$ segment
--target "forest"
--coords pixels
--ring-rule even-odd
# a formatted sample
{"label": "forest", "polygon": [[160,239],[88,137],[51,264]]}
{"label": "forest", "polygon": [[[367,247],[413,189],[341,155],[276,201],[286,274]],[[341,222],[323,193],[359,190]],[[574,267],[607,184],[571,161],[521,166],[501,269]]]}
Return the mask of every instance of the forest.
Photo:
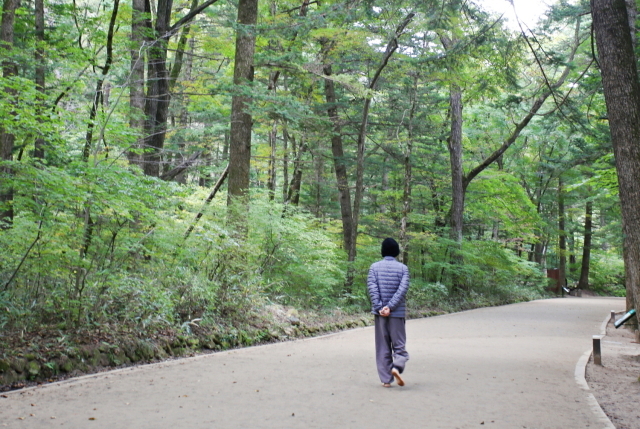
{"label": "forest", "polygon": [[[472,0],[3,0],[0,42],[0,333],[0,358],[9,354],[7,338],[18,333],[47,331],[59,339],[80,332],[127,331],[145,338],[168,330],[188,336],[198,329],[233,333],[237,345],[244,328],[263,333],[245,343],[268,339],[260,329],[272,308],[291,308],[323,314],[366,314],[369,306],[365,282],[368,266],[380,258],[380,241],[396,237],[411,273],[409,304],[413,316],[564,295],[557,285],[601,295],[626,296],[629,308],[640,285],[640,128],[640,90],[636,66],[636,1],[560,0],[533,27],[507,18]],[[551,269],[560,280],[546,278]]]}

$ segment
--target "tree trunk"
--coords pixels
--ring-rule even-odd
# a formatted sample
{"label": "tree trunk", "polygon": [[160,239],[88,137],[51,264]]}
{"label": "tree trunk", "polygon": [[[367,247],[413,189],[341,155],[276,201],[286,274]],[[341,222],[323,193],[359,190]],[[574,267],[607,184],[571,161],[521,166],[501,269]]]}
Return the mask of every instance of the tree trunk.
{"label": "tree trunk", "polygon": [[[154,37],[147,54],[147,94],[145,102],[145,129],[143,166],[145,174],[158,177],[160,173],[161,155],[166,135],[168,114],[170,102],[170,81],[172,77],[167,67],[167,58],[168,40],[175,32],[209,6],[218,0],[207,0],[201,5],[193,8],[184,16],[174,24],[170,26],[173,0],[157,0],[156,24],[153,31]],[[149,0],[145,0],[145,10],[149,10]]]}
{"label": "tree trunk", "polygon": [[99,106],[103,105],[104,97],[103,86],[105,82],[105,79],[109,72],[113,59],[113,40],[115,29],[115,25],[119,7],[119,0],[114,0],[113,8],[110,20],[108,32],[106,49],[107,53],[104,66],[101,67],[102,72],[102,76],[96,84],[96,89],[90,113],[85,140],[85,144],[82,157],[83,161],[87,161],[91,152],[93,143],[93,135]]}
{"label": "tree trunk", "polygon": [[583,289],[589,289],[589,278],[590,258],[592,238],[592,224],[593,202],[589,200],[586,204],[586,208],[584,228],[584,238],[583,253],[582,257],[580,278],[578,284],[578,288]]}
{"label": "tree trunk", "polygon": [[565,286],[566,280],[566,241],[565,212],[564,191],[562,177],[558,177],[558,219],[559,241],[559,262],[558,266],[559,270],[559,280],[561,287]]}
{"label": "tree trunk", "polygon": [[[574,274],[577,270],[576,266],[577,260],[576,262],[575,247],[575,240],[573,228],[568,232],[567,236],[569,247],[569,273]],[[569,217],[569,223],[572,224],[572,217],[570,211],[568,215]]]}
{"label": "tree trunk", "polygon": [[164,143],[166,133],[169,102],[170,104],[169,83],[170,75],[166,65],[168,37],[173,0],[158,0],[156,22],[154,29],[154,40],[148,51],[147,93],[145,103],[145,109],[144,170],[145,174],[156,177],[160,176],[161,153]]}
{"label": "tree trunk", "polygon": [[[286,199],[286,202],[296,206],[298,206],[299,202],[301,185],[302,179],[302,157],[308,149],[308,145],[302,140],[301,140],[296,156],[294,163],[294,170],[293,175]],[[295,140],[292,139],[293,146],[295,147]]]}
{"label": "tree trunk", "polygon": [[[0,28],[0,43],[5,50],[9,53],[13,48],[14,36],[15,12],[21,2],[18,0],[4,0]],[[12,224],[14,215],[13,206],[13,189],[4,185],[0,185],[0,229],[8,228]],[[0,160],[5,161],[11,161],[13,158],[13,153],[15,136],[0,127]],[[1,62],[3,77],[7,79],[17,75],[17,65],[10,59],[5,59]],[[5,176],[9,177],[13,175],[13,170],[9,168],[2,168],[0,171],[0,177]],[[12,98],[16,93],[14,89],[8,88],[2,88],[3,93],[9,98]]]}
{"label": "tree trunk", "polygon": [[[45,41],[44,18],[44,0],[35,0],[35,16],[36,38],[35,61],[35,79],[36,89],[38,93],[38,97],[36,105],[36,113],[39,123],[43,122],[43,116],[45,113],[45,71],[46,67],[45,62],[45,49],[44,45]],[[35,141],[34,154],[34,158],[44,158],[45,154],[45,141],[42,136],[38,136]]]}
{"label": "tree trunk", "polygon": [[411,106],[409,114],[407,134],[407,144],[403,158],[404,168],[403,202],[401,224],[399,240],[403,250],[401,260],[407,266],[409,258],[408,234],[409,222],[409,216],[411,212],[412,172],[412,167],[411,163],[413,148],[413,122],[417,105],[417,93],[419,76],[417,74],[414,78],[414,84],[411,96]]}
{"label": "tree trunk", "polygon": [[269,133],[270,153],[268,169],[269,169],[268,185],[269,197],[270,201],[273,201],[275,198],[276,182],[276,171],[277,135],[277,120],[273,120],[271,129]]}
{"label": "tree trunk", "polygon": [[143,149],[143,140],[145,121],[144,110],[145,106],[144,87],[144,79],[145,51],[144,49],[145,37],[144,33],[146,28],[150,26],[149,18],[145,18],[145,12],[150,13],[150,11],[146,11],[145,6],[148,3],[144,0],[132,0],[132,13],[130,55],[131,61],[130,70],[129,91],[130,95],[129,102],[130,109],[129,118],[129,125],[133,134],[137,137],[136,141],[132,144],[130,150],[127,151],[127,158],[131,164],[142,165],[143,154],[139,152]]}
{"label": "tree trunk", "polygon": [[337,100],[334,83],[330,77],[332,74],[332,67],[328,59],[328,54],[332,47],[332,43],[327,39],[322,39],[321,41],[324,65],[323,72],[327,77],[324,82],[325,96],[327,104],[327,113],[333,126],[331,138],[332,152],[337,183],[338,187],[343,233],[343,248],[347,253],[349,260],[352,260],[351,250],[356,248],[352,243],[353,220],[350,194],[345,157],[343,146],[341,125],[337,107]]}
{"label": "tree trunk", "polygon": [[256,37],[255,28],[257,22],[258,0],[240,0],[238,6],[238,16],[237,21],[240,27],[237,29],[234,71],[234,79],[235,93],[232,99],[232,104],[230,134],[230,153],[228,187],[228,202],[229,206],[234,199],[240,199],[243,203],[247,202],[250,180],[251,135],[252,129],[252,117],[248,109],[250,86],[254,76],[253,63]]}
{"label": "tree trunk", "polygon": [[640,83],[638,79],[636,62],[628,19],[628,15],[624,0],[591,0],[591,7],[606,104],[616,165],[623,223],[625,264],[627,295],[633,295],[636,311],[640,311],[638,297],[640,293],[640,143]]}
{"label": "tree trunk", "polygon": [[282,132],[283,136],[283,177],[282,196],[282,200],[285,204],[288,200],[289,186],[288,188],[289,180],[289,158],[288,135],[286,123],[286,119],[283,124],[283,128]]}
{"label": "tree trunk", "polygon": [[[628,280],[633,276],[631,271],[634,266],[633,261],[629,257],[627,246],[628,244],[628,240],[623,240],[623,257],[625,272],[625,279],[628,279],[625,281],[626,289],[626,310],[628,311],[636,308],[635,304],[636,304],[635,294],[629,288],[629,284]],[[627,324],[635,330],[638,326],[638,319],[637,317],[630,320]],[[624,229],[624,220],[623,222],[623,231]]]}
{"label": "tree trunk", "polygon": [[450,101],[451,129],[448,141],[448,147],[450,158],[452,193],[452,206],[450,222],[451,226],[451,238],[458,243],[462,243],[463,231],[463,216],[464,210],[465,190],[463,180],[462,157],[462,94],[458,86],[452,83],[450,90]]}

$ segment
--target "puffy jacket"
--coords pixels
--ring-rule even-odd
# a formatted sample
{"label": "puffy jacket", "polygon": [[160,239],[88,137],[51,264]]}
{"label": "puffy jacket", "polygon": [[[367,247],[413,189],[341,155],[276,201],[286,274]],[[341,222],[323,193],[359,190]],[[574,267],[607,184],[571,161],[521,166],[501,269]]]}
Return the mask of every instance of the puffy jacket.
{"label": "puffy jacket", "polygon": [[378,315],[380,310],[387,305],[391,309],[390,317],[405,317],[406,309],[405,298],[409,285],[409,272],[407,266],[397,261],[394,257],[386,256],[383,260],[373,263],[370,268],[367,281],[368,291],[372,306],[372,313]]}

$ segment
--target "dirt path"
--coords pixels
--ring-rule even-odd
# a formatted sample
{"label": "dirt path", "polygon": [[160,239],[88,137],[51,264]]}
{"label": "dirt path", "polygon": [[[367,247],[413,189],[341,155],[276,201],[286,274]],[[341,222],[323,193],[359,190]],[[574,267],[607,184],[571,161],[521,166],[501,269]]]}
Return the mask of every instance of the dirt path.
{"label": "dirt path", "polygon": [[610,423],[594,410],[592,396],[575,381],[576,364],[591,346],[592,335],[599,333],[602,322],[611,310],[622,311],[624,299],[566,298],[476,310],[444,316],[409,321],[407,325],[410,360],[407,367],[405,387],[381,388],[375,372],[372,328],[362,328],[323,337],[238,350],[102,374],[7,394],[0,398],[0,427],[23,428],[259,428],[363,428],[376,427],[433,428],[607,428]]}

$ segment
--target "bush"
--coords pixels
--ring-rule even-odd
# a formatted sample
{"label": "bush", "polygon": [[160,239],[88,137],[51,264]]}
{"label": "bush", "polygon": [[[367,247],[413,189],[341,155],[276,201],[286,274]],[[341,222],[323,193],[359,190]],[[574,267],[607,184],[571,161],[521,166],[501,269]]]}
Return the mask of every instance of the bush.
{"label": "bush", "polygon": [[602,295],[623,297],[626,295],[625,280],[624,262],[618,255],[602,254],[596,253],[592,255],[590,263],[590,287],[593,291]]}

